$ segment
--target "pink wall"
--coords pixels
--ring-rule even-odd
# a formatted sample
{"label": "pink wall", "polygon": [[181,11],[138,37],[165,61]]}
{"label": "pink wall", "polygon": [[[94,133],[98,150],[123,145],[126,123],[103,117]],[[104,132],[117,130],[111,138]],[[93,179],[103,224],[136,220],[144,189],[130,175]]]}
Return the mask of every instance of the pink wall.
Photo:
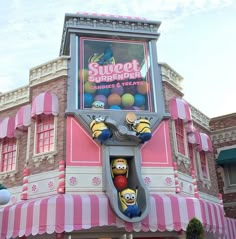
{"label": "pink wall", "polygon": [[[67,157],[67,165],[73,166],[102,166],[102,150],[100,145],[96,141],[92,139],[91,134],[87,132],[79,122],[73,117],[69,116],[67,119],[67,130],[66,143]],[[171,153],[169,133],[168,122],[169,121],[165,120],[156,128],[152,135],[152,139],[144,144],[141,148],[141,165],[149,167],[161,167],[172,166],[172,162]]]}
{"label": "pink wall", "polygon": [[94,140],[93,140],[91,136],[75,118],[71,117],[67,117],[67,124],[66,147],[67,153],[66,151],[67,165],[73,166],[71,165],[77,166],[81,165],[86,166],[100,166],[102,165],[101,154],[101,146]]}
{"label": "pink wall", "polygon": [[141,164],[142,166],[153,167],[161,167],[172,166],[172,162],[171,151],[170,142],[169,131],[168,122],[169,121],[165,120],[161,122],[161,123],[155,130],[152,134],[152,136],[151,140],[144,144],[141,148],[141,156],[142,160]]}

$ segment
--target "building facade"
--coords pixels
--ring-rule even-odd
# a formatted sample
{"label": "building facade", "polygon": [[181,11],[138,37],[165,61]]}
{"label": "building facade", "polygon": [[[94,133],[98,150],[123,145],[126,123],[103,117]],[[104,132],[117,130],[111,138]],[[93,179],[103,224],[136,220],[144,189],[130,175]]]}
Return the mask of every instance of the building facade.
{"label": "building facade", "polygon": [[209,118],[184,100],[181,85],[183,78],[165,63],[158,64],[156,45],[159,35],[158,30],[160,22],[112,16],[101,16],[76,13],[78,14],[66,14],[59,58],[31,69],[28,85],[0,95],[0,132],[1,162],[0,181],[11,191],[11,201],[0,208],[0,238],[28,237],[61,238],[185,238],[185,233],[189,220],[195,217],[203,222],[206,238],[235,238],[235,220],[225,217],[217,182],[217,175],[209,125]]}
{"label": "building facade", "polygon": [[229,114],[231,115],[226,115],[214,118],[211,119],[210,124],[211,129],[212,133],[212,140],[214,147],[214,153],[217,164],[218,183],[220,192],[222,194],[224,203],[224,209],[227,216],[232,218],[236,218],[236,201],[235,197],[236,195],[235,168],[235,149],[236,143],[234,133],[235,135],[235,114]]}

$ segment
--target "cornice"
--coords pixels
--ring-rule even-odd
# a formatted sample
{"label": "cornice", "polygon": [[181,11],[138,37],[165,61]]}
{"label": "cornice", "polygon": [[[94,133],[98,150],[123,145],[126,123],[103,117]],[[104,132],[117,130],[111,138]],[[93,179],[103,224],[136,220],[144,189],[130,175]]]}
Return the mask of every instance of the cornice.
{"label": "cornice", "polygon": [[228,128],[215,131],[212,132],[212,137],[211,135],[212,143],[214,144],[218,144],[227,142],[236,141],[236,127],[230,127],[232,128]]}
{"label": "cornice", "polygon": [[[183,77],[180,75],[167,64],[165,63],[159,63],[161,69],[162,81],[167,83],[177,90],[181,95],[183,95],[182,91],[182,87],[181,84],[183,80]],[[209,131],[209,124],[210,118],[208,117],[200,111],[190,104],[188,102],[188,104],[190,107],[193,121],[197,123],[199,125]]]}
{"label": "cornice", "polygon": [[182,93],[182,88],[181,84],[183,80],[183,77],[181,76],[168,65],[169,64],[163,63],[159,63],[161,69],[162,81],[167,82],[176,89],[180,92]]}
{"label": "cornice", "polygon": [[15,106],[21,105],[29,101],[29,86],[25,86],[18,88],[15,90],[1,94],[0,97],[0,107],[1,111],[2,111]]}
{"label": "cornice", "polygon": [[96,34],[96,36],[100,35],[104,35],[114,37],[123,37],[132,36],[138,38],[157,39],[159,36],[158,29],[161,23],[162,22],[156,21],[150,21],[143,18],[121,17],[123,16],[107,15],[90,14],[82,13],[78,13],[76,14],[66,14],[65,17],[63,30],[61,43],[60,56],[64,54],[66,44],[67,44],[68,33],[71,32],[78,33],[81,35],[86,34]]}
{"label": "cornice", "polygon": [[188,103],[189,107],[190,106],[192,118],[195,123],[196,123],[207,130],[210,131],[209,125],[210,119],[209,117],[208,117],[196,108],[190,104]]}
{"label": "cornice", "polygon": [[30,86],[33,86],[52,80],[61,76],[67,76],[68,74],[67,69],[68,71],[68,60],[71,58],[67,56],[62,56],[58,58],[31,69],[30,70]]}

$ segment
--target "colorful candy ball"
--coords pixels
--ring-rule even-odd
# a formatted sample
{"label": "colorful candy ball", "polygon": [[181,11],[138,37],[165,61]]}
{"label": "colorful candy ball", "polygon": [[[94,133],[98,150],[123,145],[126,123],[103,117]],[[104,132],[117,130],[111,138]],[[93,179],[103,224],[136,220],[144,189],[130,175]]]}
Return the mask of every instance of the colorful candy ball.
{"label": "colorful candy ball", "polygon": [[98,85],[97,84],[97,89],[96,94],[101,95],[103,95],[108,96],[110,93],[110,88],[106,88],[107,84],[106,83],[102,83]]}
{"label": "colorful candy ball", "polygon": [[91,107],[94,100],[93,97],[93,95],[89,93],[84,93],[84,107],[86,108],[90,108]]}
{"label": "colorful candy ball", "polygon": [[122,95],[124,93],[124,89],[121,85],[120,87],[116,87],[111,89],[112,94],[113,93],[118,93],[116,94]]}
{"label": "colorful candy ball", "polygon": [[114,184],[116,188],[116,189],[121,190],[127,188],[128,182],[126,177],[122,175],[117,175],[119,176],[115,176],[114,180]]}
{"label": "colorful candy ball", "polygon": [[87,81],[88,79],[88,70],[86,69],[82,69],[80,70],[79,71],[79,80]]}
{"label": "colorful candy ball", "polygon": [[134,105],[139,107],[145,104],[145,96],[141,94],[136,94],[134,97]]}
{"label": "colorful candy ball", "polygon": [[96,86],[96,84],[92,82],[86,81],[84,85],[84,91],[87,93],[95,93],[96,91],[95,84]]}
{"label": "colorful candy ball", "polygon": [[117,110],[121,109],[121,107],[117,105],[112,105],[110,108],[110,109]]}
{"label": "colorful candy ball", "polygon": [[134,102],[134,98],[132,94],[128,93],[124,93],[126,94],[123,94],[121,100],[122,98],[122,104],[124,107],[128,107],[133,106]]}
{"label": "colorful candy ball", "polygon": [[143,84],[137,86],[137,89],[138,93],[143,94],[147,94],[148,89],[148,85],[144,80]]}
{"label": "colorful candy ball", "polygon": [[129,86],[124,86],[124,93],[129,93],[133,95],[136,94],[137,90],[137,86],[131,86],[133,85]]}
{"label": "colorful candy ball", "polygon": [[105,105],[107,102],[107,97],[104,95],[96,95],[94,98],[95,101],[102,101]]}
{"label": "colorful candy ball", "polygon": [[121,98],[119,94],[113,93],[112,94],[108,96],[107,101],[110,106],[115,105],[120,105],[121,103]]}

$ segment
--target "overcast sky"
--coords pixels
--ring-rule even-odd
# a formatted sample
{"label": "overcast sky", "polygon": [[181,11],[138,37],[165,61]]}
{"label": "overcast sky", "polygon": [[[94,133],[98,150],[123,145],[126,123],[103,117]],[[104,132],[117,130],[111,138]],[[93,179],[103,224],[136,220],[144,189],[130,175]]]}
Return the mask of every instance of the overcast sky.
{"label": "overcast sky", "polygon": [[230,0],[115,0],[42,0],[38,1],[26,0],[7,0],[1,1],[0,14],[0,92],[6,92],[28,84],[29,80],[29,69],[58,57],[60,46],[65,13],[73,13],[80,12],[114,14],[116,15],[144,17],[150,20],[162,21],[160,31],[161,35],[157,43],[158,61],[167,63],[184,78],[182,85],[185,99],[209,117],[213,117],[236,112],[236,82],[235,78],[236,46],[236,0]]}

